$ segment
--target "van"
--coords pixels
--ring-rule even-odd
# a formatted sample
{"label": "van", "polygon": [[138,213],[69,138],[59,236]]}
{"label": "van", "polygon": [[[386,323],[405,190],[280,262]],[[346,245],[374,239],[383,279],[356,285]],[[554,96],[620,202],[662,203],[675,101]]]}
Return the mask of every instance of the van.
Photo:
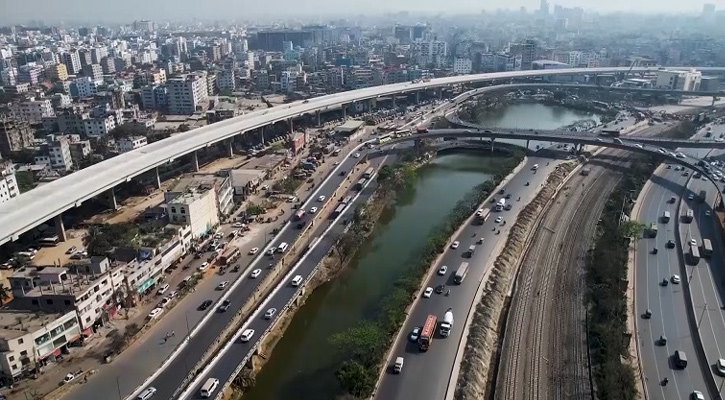
{"label": "van", "polygon": [[289,245],[285,242],[283,242],[278,246],[277,251],[279,253],[283,253],[287,250],[288,246]]}
{"label": "van", "polygon": [[661,219],[663,223],[668,223],[670,220],[671,216],[669,211],[664,211]]}
{"label": "van", "polygon": [[674,352],[674,358],[675,366],[682,369],[686,368],[687,364],[687,358],[685,352],[678,350]]}
{"label": "van", "polygon": [[304,278],[300,275],[297,275],[292,279],[291,284],[292,286],[297,287],[302,283],[303,279]]}
{"label": "van", "polygon": [[404,364],[404,358],[402,357],[397,357],[393,367],[393,371],[397,374],[401,372]]}
{"label": "van", "polygon": [[215,390],[219,384],[219,380],[215,378],[209,378],[204,384],[201,389],[201,397],[205,398],[209,398]]}
{"label": "van", "polygon": [[474,254],[476,246],[474,245],[470,245],[468,249],[464,254],[465,257],[469,257],[470,258]]}
{"label": "van", "polygon": [[137,396],[137,400],[148,400],[154,396],[157,391],[158,390],[153,387],[148,387],[142,392]]}
{"label": "van", "polygon": [[168,284],[164,284],[158,289],[157,294],[159,295],[163,295],[170,287],[171,286],[167,283]]}

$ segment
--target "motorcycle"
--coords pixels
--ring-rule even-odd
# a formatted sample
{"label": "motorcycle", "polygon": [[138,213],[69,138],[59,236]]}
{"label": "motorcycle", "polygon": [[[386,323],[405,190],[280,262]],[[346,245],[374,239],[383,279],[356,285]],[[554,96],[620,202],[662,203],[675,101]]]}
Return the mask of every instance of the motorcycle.
{"label": "motorcycle", "polygon": [[499,229],[496,233],[497,235],[500,234],[500,230]]}
{"label": "motorcycle", "polygon": [[448,289],[446,293],[446,296],[449,296],[450,294],[450,289]]}
{"label": "motorcycle", "polygon": [[667,385],[669,381],[667,377],[665,377],[661,382],[662,386],[666,386]]}

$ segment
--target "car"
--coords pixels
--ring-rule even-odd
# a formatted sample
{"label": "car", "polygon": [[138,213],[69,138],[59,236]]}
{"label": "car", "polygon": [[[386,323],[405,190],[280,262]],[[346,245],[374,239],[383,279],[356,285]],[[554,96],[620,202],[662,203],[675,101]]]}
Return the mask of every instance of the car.
{"label": "car", "polygon": [[671,282],[674,284],[679,284],[681,281],[681,279],[679,275],[675,274],[671,276]]}
{"label": "car", "polygon": [[502,216],[498,216],[495,221],[496,224],[501,223],[503,222],[503,218]]}
{"label": "car", "polygon": [[208,262],[204,262],[196,269],[200,272],[201,272],[205,271],[209,264]]}
{"label": "car", "polygon": [[232,224],[232,227],[235,228],[243,228],[244,226],[244,224],[240,222],[236,222]]}
{"label": "car", "polygon": [[705,400],[705,398],[702,392],[696,390],[692,392],[691,397],[694,400]]}
{"label": "car", "polygon": [[711,216],[711,212],[710,210],[706,210],[705,212],[705,216],[709,217]]}
{"label": "car", "polygon": [[670,197],[670,200],[669,198],[668,203],[672,204],[676,202],[676,198],[674,197]]}
{"label": "car", "polygon": [[247,329],[242,333],[241,338],[241,342],[249,342],[253,336],[255,332],[255,330],[253,329]]}
{"label": "car", "polygon": [[161,300],[157,305],[156,307],[159,308],[165,308],[171,300],[170,298],[165,297],[161,299]]}
{"label": "car", "polygon": [[481,237],[476,241],[476,245],[477,243],[478,245],[483,244],[485,239],[482,237]]}
{"label": "car", "polygon": [[658,250],[657,247],[654,247],[652,250],[652,254],[658,254]]}
{"label": "car", "polygon": [[354,153],[353,156],[355,158],[360,158],[361,154],[360,156],[360,153]]}
{"label": "car", "polygon": [[261,269],[256,269],[252,271],[249,276],[253,279],[259,277],[261,275],[262,271]]}
{"label": "car", "polygon": [[688,200],[694,200],[694,194],[690,193],[688,196]]}
{"label": "car", "polygon": [[77,249],[77,247],[75,246],[71,246],[65,253],[65,254],[70,255],[74,253]]}
{"label": "car", "polygon": [[451,249],[456,249],[460,246],[460,242],[458,241],[454,241],[450,246]]}
{"label": "car", "polygon": [[274,255],[274,254],[277,249],[276,247],[271,247],[267,250],[266,254],[270,256]]}
{"label": "car", "polygon": [[423,295],[424,298],[430,298],[433,293],[433,290],[435,290],[431,287],[427,287],[424,292]]}
{"label": "car", "polygon": [[320,196],[319,196],[317,200],[319,201],[317,202],[324,202],[326,198],[326,196],[322,195]]}
{"label": "car", "polygon": [[229,281],[222,281],[216,286],[216,290],[223,290],[229,285]]}
{"label": "car", "polygon": [[148,387],[139,394],[136,398],[136,400],[147,400],[154,396],[156,394],[157,390],[156,388],[152,387]]}
{"label": "car", "polygon": [[507,200],[511,198],[513,196],[509,193],[505,195],[505,199],[507,199]]}
{"label": "car", "polygon": [[200,303],[199,310],[203,311],[207,309],[212,305],[213,301],[208,299]]}
{"label": "car", "polygon": [[419,339],[420,333],[420,327],[414,327],[412,331],[411,331],[409,335],[409,339],[411,342],[415,342]]}
{"label": "car", "polygon": [[447,272],[447,266],[443,265],[445,266],[441,266],[438,271],[438,275],[444,276]]}
{"label": "car", "polygon": [[222,302],[222,303],[218,308],[219,311],[222,312],[226,312],[230,306],[230,300],[227,299]]}
{"label": "car", "polygon": [[270,308],[265,312],[264,317],[266,319],[270,319],[276,314],[277,310],[276,308]]}
{"label": "car", "polygon": [[512,204],[508,203],[510,204],[506,204],[504,208],[504,210],[509,211],[512,209]]}
{"label": "car", "polygon": [[492,203],[492,204],[497,202],[496,198],[491,198],[490,203]]}
{"label": "car", "polygon": [[690,245],[693,246],[697,246],[697,240],[693,238],[691,238],[689,242]]}
{"label": "car", "polygon": [[163,308],[162,308],[156,307],[158,308],[155,308],[148,314],[147,319],[152,320],[156,318],[162,313],[163,313]]}
{"label": "car", "polygon": [[503,195],[504,193],[505,195],[505,189],[501,189],[499,192],[499,194]]}
{"label": "car", "polygon": [[652,317],[652,313],[651,310],[647,309],[642,316],[645,319],[650,319]]}
{"label": "car", "polygon": [[254,255],[258,253],[259,252],[259,248],[258,247],[254,247],[250,249],[248,253],[250,255]]}
{"label": "car", "polygon": [[435,291],[438,294],[442,294],[445,290],[446,289],[445,285],[441,285],[443,284],[436,286]]}
{"label": "car", "polygon": [[340,161],[335,161],[333,165],[336,166],[340,164]]}
{"label": "car", "polygon": [[666,244],[666,247],[670,249],[674,248],[675,246],[675,242],[672,240],[668,240]]}
{"label": "car", "polygon": [[76,375],[72,374],[74,373],[69,373],[67,374],[66,374],[61,383],[61,384],[65,384],[69,383],[75,379],[76,379]]}
{"label": "car", "polygon": [[318,210],[318,208],[316,207],[311,207],[309,211],[310,214],[315,214]]}
{"label": "car", "polygon": [[725,359],[721,359],[723,358],[717,360],[716,367],[717,373],[722,376],[725,376]]}
{"label": "car", "polygon": [[635,147],[642,149],[643,149],[643,145],[641,144],[635,144]]}

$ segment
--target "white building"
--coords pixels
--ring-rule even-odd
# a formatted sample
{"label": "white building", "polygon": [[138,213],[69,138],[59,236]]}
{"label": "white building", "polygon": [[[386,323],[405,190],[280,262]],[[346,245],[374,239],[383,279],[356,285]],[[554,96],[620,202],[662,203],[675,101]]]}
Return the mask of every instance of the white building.
{"label": "white building", "polygon": [[472,71],[472,60],[468,58],[456,58],[454,62],[453,69],[454,74],[470,74]]}
{"label": "white building", "polygon": [[447,52],[447,43],[443,41],[435,41],[416,41],[411,44],[411,52],[413,57],[420,65],[425,66],[432,64],[437,67],[442,67],[445,63]]}
{"label": "white building", "polygon": [[285,93],[293,92],[297,90],[297,79],[299,75],[297,71],[283,71],[280,77],[281,91]]}
{"label": "white building", "polygon": [[224,70],[217,73],[217,77],[216,84],[220,90],[229,90],[234,91],[236,88],[236,80],[235,82],[236,75],[233,70]]}
{"label": "white building", "polygon": [[57,313],[50,313],[42,311],[29,312],[12,310],[3,308],[0,312],[0,365],[3,375],[10,378],[18,377],[25,372],[33,371],[42,360],[51,360],[72,342],[78,340],[82,334],[75,309]]}
{"label": "white building", "polygon": [[197,188],[181,194],[167,192],[165,194],[170,221],[174,224],[185,225],[191,227],[191,234],[193,238],[197,238],[212,231],[220,223],[216,191],[212,187],[205,189]]}
{"label": "white building", "polygon": [[691,91],[695,91],[699,90],[702,78],[702,73],[693,69],[689,71],[675,71],[663,70],[657,71],[655,88],[659,89],[670,90]]}
{"label": "white building", "polygon": [[14,165],[10,162],[0,160],[0,204],[19,195],[20,193],[15,174]]}
{"label": "white building", "polygon": [[116,119],[113,115],[105,115],[107,116],[91,117],[83,120],[83,133],[88,137],[92,138],[103,137],[107,135],[112,130],[117,126]]}
{"label": "white building", "polygon": [[188,74],[179,77],[169,78],[167,81],[167,85],[169,108],[169,113],[174,114],[191,114],[195,112],[200,105],[208,100],[207,80],[205,74]]}
{"label": "white building", "polygon": [[131,151],[142,147],[147,145],[147,138],[144,136],[130,136],[132,137],[121,138],[116,142],[119,153],[123,153]]}
{"label": "white building", "polygon": [[70,92],[72,97],[91,97],[97,93],[97,89],[98,83],[90,77],[83,77],[75,79],[71,84],[70,87]]}
{"label": "white building", "polygon": [[38,122],[47,117],[54,117],[55,113],[50,99],[45,99],[35,100],[35,98],[31,98],[27,101],[12,103],[10,107],[12,112],[17,116],[26,121],[33,122]]}
{"label": "white building", "polygon": [[45,155],[36,156],[35,159],[36,164],[48,164],[54,169],[66,172],[70,171],[73,165],[73,163],[70,148],[70,141],[67,137],[61,136],[44,146],[45,151]]}

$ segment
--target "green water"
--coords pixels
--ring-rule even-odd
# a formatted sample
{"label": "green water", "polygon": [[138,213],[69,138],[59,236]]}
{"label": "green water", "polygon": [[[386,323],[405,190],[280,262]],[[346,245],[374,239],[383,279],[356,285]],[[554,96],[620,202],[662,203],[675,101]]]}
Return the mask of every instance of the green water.
{"label": "green water", "polygon": [[485,111],[479,114],[478,122],[486,126],[493,127],[520,129],[541,129],[543,130],[554,129],[570,125],[578,121],[591,119],[599,123],[600,119],[599,115],[582,111],[575,110],[560,106],[551,106],[538,103],[515,103],[502,108],[493,108]]}

